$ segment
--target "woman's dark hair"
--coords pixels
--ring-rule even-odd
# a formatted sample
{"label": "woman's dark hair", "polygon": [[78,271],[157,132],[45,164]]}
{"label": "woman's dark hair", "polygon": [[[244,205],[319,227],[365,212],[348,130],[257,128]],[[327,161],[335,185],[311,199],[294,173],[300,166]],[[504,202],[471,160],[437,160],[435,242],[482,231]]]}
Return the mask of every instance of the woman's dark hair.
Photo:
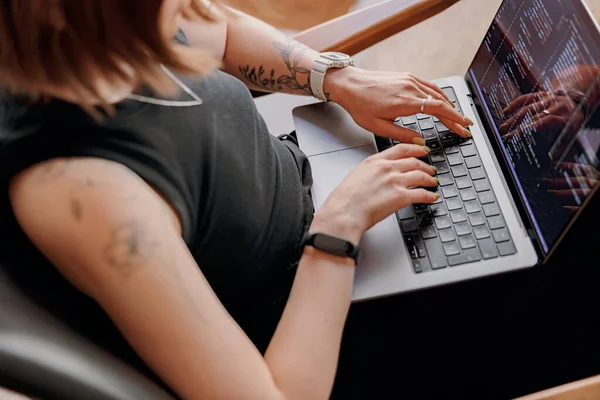
{"label": "woman's dark hair", "polygon": [[[202,75],[219,64],[207,52],[191,49],[177,44],[160,32],[159,21],[163,0],[0,0],[0,87],[35,98],[45,97],[57,89],[69,89],[82,106],[107,105],[106,95],[97,85],[98,79],[118,87],[120,83],[146,83],[163,94],[174,89],[172,82],[161,69],[161,65],[185,73]],[[214,20],[209,3],[202,0],[193,0],[191,7],[184,12],[184,18]]]}

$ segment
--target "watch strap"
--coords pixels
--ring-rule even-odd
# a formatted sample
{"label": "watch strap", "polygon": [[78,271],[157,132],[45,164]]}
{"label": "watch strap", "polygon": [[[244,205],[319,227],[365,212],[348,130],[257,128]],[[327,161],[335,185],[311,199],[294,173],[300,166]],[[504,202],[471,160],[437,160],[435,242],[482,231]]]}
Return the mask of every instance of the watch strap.
{"label": "watch strap", "polygon": [[329,100],[324,92],[323,88],[324,84],[324,80],[326,72],[329,67],[318,59],[313,62],[313,67],[310,74],[310,85],[313,95],[318,99],[324,102],[328,102]]}
{"label": "watch strap", "polygon": [[322,251],[336,256],[353,258],[357,265],[360,254],[360,247],[346,240],[322,233],[312,233],[309,232],[305,233],[301,242],[301,249],[303,250],[306,246],[310,246]]}

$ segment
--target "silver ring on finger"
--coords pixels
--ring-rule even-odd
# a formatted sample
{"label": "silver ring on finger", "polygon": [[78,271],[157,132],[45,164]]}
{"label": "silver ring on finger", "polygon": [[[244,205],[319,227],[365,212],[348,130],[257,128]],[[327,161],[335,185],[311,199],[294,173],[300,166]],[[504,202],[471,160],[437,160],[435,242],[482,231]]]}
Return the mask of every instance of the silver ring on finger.
{"label": "silver ring on finger", "polygon": [[551,115],[551,113],[548,109],[544,109],[543,112],[544,114],[548,116],[549,115]]}
{"label": "silver ring on finger", "polygon": [[432,100],[433,98],[433,96],[431,95],[427,95],[427,97],[423,99],[422,98],[421,105],[421,112],[422,114],[426,113],[424,112],[425,108],[425,104],[427,100]]}

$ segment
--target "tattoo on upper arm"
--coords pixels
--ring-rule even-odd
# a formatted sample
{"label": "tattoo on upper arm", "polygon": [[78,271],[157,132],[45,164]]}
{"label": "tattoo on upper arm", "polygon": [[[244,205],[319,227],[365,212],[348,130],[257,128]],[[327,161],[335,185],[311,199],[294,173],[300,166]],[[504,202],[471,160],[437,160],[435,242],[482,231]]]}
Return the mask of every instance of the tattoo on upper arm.
{"label": "tattoo on upper arm", "polygon": [[104,250],[104,256],[109,265],[124,277],[128,277],[146,262],[150,259],[155,250],[158,246],[158,242],[152,238],[145,228],[144,223],[135,219],[117,226],[110,234],[110,239],[109,243]]}
{"label": "tattoo on upper arm", "polygon": [[275,69],[267,71],[262,64],[258,66],[252,66],[248,65],[239,67],[239,71],[246,80],[260,88],[270,91],[281,91],[287,89],[310,95],[314,95],[310,85],[310,69],[299,66],[307,49],[305,46],[293,40],[289,39],[287,43],[275,41],[271,44],[279,51],[287,69],[287,73],[276,77]]}
{"label": "tattoo on upper arm", "polygon": [[71,159],[56,159],[48,161],[41,166],[35,173],[35,177],[37,181],[41,183],[45,183],[50,180],[60,177],[64,176],[69,169],[71,163]]}

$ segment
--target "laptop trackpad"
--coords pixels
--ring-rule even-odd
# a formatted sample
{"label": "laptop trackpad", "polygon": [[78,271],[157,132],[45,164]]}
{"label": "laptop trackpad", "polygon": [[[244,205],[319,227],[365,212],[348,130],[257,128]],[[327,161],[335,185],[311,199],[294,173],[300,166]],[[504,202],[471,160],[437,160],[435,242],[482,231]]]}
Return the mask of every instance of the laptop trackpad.
{"label": "laptop trackpad", "polygon": [[356,167],[366,158],[371,155],[376,153],[374,145],[365,145],[358,147],[321,154],[309,157],[314,179],[313,190],[313,197],[316,209],[320,208],[330,194],[347,176]]}

